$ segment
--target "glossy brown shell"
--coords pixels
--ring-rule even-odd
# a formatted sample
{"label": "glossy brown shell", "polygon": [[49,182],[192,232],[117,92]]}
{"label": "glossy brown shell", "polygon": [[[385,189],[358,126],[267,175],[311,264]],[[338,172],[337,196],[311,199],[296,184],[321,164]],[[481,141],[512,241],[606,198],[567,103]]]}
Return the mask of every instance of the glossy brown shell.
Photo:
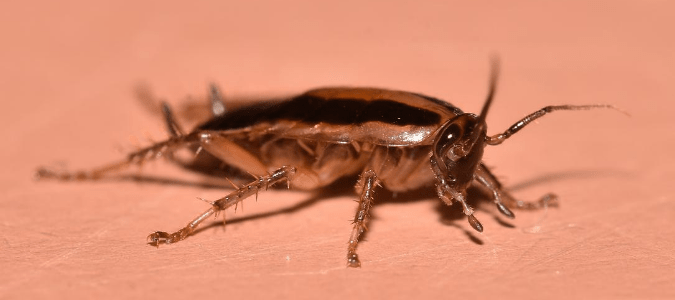
{"label": "glossy brown shell", "polygon": [[445,122],[451,118],[463,112],[449,103],[433,98],[408,92],[371,88],[322,88],[309,91],[298,96],[283,101],[253,104],[221,115],[198,127],[198,130],[207,130],[256,134],[272,134],[278,137],[304,139],[340,143],[362,142],[387,146],[409,146],[430,144],[437,129]]}

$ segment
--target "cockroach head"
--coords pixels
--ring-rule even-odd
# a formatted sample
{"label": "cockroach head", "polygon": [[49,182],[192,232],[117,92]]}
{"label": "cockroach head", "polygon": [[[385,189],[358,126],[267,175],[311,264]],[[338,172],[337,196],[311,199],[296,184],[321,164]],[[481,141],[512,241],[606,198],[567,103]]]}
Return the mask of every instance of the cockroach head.
{"label": "cockroach head", "polygon": [[454,182],[458,188],[459,186],[468,187],[473,177],[474,172],[482,159],[487,126],[481,118],[475,115],[466,113],[455,117],[444,124],[436,138],[433,145],[433,154],[432,159],[434,159],[440,170],[451,183]]}
{"label": "cockroach head", "polygon": [[495,93],[498,74],[498,62],[496,58],[492,62],[492,69],[489,86],[489,91],[480,115],[468,113],[461,114],[449,120],[439,129],[433,144],[432,164],[437,166],[438,170],[447,181],[456,188],[465,189],[470,185],[477,167],[481,162],[485,145],[487,130],[486,117]]}

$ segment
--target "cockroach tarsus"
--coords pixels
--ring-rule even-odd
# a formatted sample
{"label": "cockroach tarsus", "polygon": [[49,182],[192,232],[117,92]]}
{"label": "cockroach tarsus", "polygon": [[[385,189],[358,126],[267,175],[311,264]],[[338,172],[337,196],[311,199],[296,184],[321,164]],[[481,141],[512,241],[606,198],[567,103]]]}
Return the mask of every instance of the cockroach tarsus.
{"label": "cockroach tarsus", "polygon": [[[487,98],[479,115],[466,113],[446,102],[415,93],[371,88],[326,88],[313,90],[280,102],[255,104],[230,111],[226,107],[217,88],[212,87],[210,92],[212,118],[189,133],[184,132],[167,104],[162,103],[162,111],[170,138],[129,154],[121,161],[87,171],[73,172],[55,172],[41,167],[37,172],[37,177],[64,180],[94,180],[153,159],[163,157],[188,169],[208,173],[223,164],[252,175],[253,180],[215,201],[208,201],[211,207],[179,230],[172,233],[157,231],[148,235],[148,243],[156,246],[178,242],[192,234],[198,225],[211,216],[281,182],[298,189],[311,190],[326,186],[343,177],[361,174],[355,188],[358,195],[358,205],[348,243],[347,266],[359,267],[361,263],[356,252],[359,240],[365,230],[378,186],[397,192],[434,186],[438,197],[446,204],[459,203],[471,226],[482,233],[483,227],[466,201],[467,188],[474,184],[489,191],[499,212],[509,218],[516,217],[510,208],[533,209],[555,204],[556,196],[549,193],[536,202],[518,201],[510,195],[482,161],[483,149],[488,145],[498,145],[536,119],[557,110],[585,110],[597,108],[616,108],[610,105],[567,105],[547,106],[526,116],[501,133],[488,137],[486,118],[496,90],[498,67],[496,61],[492,67]],[[184,147],[196,153],[193,159],[179,158],[173,154]]]}

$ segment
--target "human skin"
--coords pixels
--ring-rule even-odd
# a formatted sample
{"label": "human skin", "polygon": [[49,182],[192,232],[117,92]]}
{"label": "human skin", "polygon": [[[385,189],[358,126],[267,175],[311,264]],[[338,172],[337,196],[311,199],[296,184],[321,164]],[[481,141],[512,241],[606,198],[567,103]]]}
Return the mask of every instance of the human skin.
{"label": "human skin", "polygon": [[[158,5],[118,2],[105,6],[77,0],[68,5],[16,3],[4,9],[2,62],[3,136],[0,200],[1,249],[0,298],[139,298],[143,297],[182,298],[225,296],[236,298],[407,298],[414,297],[551,298],[673,298],[673,215],[673,126],[672,53],[670,3],[568,1],[558,4],[531,2],[486,5],[463,3],[423,5],[345,3],[326,8],[312,2],[251,4],[213,3],[201,6],[169,3]],[[560,112],[538,121],[501,145],[486,148],[484,160],[517,198],[531,200],[551,191],[560,196],[560,207],[536,211],[515,211],[516,220],[503,219],[491,203],[474,203],[485,232],[476,234],[454,206],[447,207],[431,193],[396,195],[378,190],[366,238],[359,246],[362,268],[345,268],[345,251],[356,206],[352,190],[327,190],[317,194],[273,189],[227,213],[226,227],[216,218],[182,243],[155,248],[146,244],[146,236],[155,230],[176,230],[209,205],[195,198],[216,199],[227,191],[202,185],[205,179],[158,161],[130,174],[172,180],[113,180],[73,183],[32,180],[38,165],[81,169],[118,159],[134,148],[166,137],[161,119],[140,104],[134,91],[141,84],[180,110],[184,103],[203,103],[209,82],[218,82],[228,102],[288,95],[321,86],[372,86],[413,91],[447,100],[467,111],[479,113],[486,90],[490,54],[501,56],[502,72],[496,97],[487,121],[489,135],[501,131],[526,114],[549,104],[612,104],[628,112],[630,117],[611,111]]]}

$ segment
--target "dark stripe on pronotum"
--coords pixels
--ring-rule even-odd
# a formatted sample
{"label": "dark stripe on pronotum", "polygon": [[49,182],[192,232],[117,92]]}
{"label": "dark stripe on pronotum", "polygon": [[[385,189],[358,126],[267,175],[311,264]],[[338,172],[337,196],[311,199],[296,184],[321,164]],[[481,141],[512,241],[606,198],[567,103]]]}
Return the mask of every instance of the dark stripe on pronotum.
{"label": "dark stripe on pronotum", "polygon": [[301,121],[309,123],[323,123],[339,125],[347,125],[362,124],[368,122],[379,122],[401,126],[408,125],[427,126],[440,123],[441,117],[438,113],[391,100],[387,100],[335,99],[328,100],[310,95],[303,95],[284,102],[276,103],[263,103],[250,106],[240,110],[230,112],[221,117],[216,118],[199,127],[204,130],[218,130],[247,127],[263,121],[286,120]]}

